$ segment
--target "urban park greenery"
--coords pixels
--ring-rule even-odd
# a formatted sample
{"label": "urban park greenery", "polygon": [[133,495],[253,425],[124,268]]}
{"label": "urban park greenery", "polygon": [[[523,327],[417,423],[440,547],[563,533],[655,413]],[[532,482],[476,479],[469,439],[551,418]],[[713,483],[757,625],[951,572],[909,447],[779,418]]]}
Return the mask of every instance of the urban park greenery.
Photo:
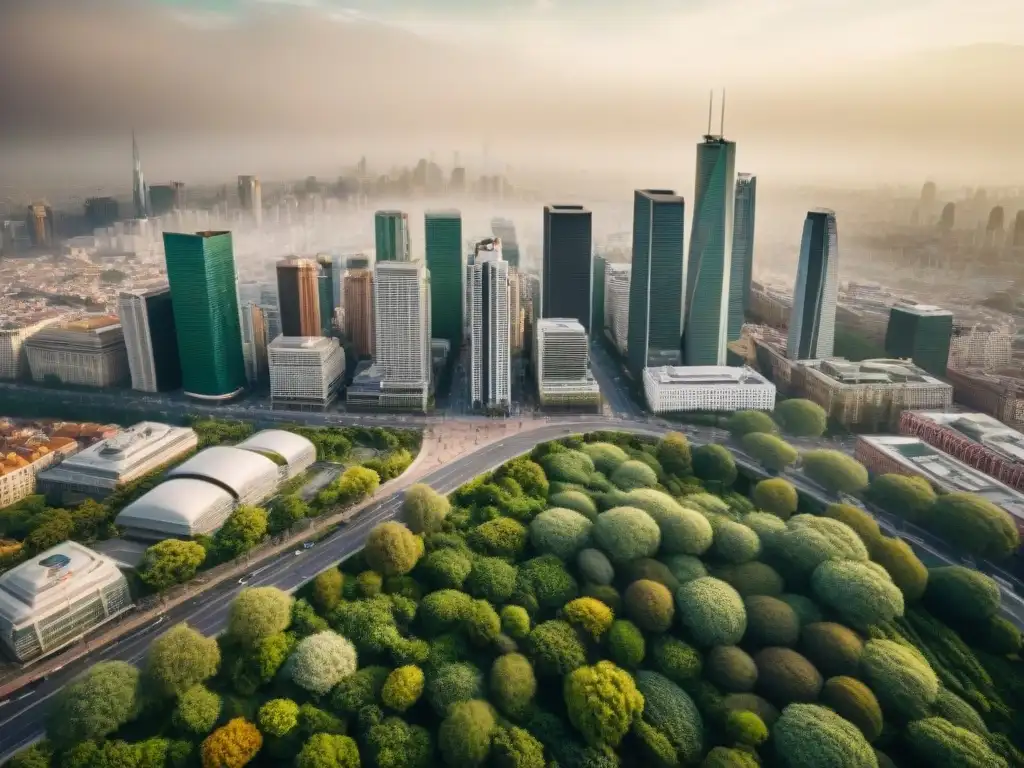
{"label": "urban park greenery", "polygon": [[[50,701],[47,738],[10,761],[17,768],[227,768],[266,766],[309,768],[644,768],[725,767],[834,768],[944,766],[1024,767],[1024,675],[1020,631],[1000,613],[1000,588],[985,575],[958,565],[928,569],[904,542],[887,537],[864,510],[845,504],[807,505],[786,479],[749,479],[721,446],[693,450],[678,433],[655,440],[602,432],[546,443],[444,497],[424,486],[410,487],[398,521],[383,522],[371,531],[362,550],[290,595],[271,587],[245,588],[231,606],[225,632],[214,640],[182,624],[155,638],[139,668],[122,662],[99,662]],[[867,485],[851,462],[825,454],[816,458],[818,481],[838,491]],[[184,543],[148,572],[155,583],[195,568],[198,555]],[[947,516],[1004,540],[988,509],[970,512],[954,499]],[[877,480],[872,499],[900,498],[938,505],[913,484]],[[225,548],[245,534],[237,523],[220,537]]]}

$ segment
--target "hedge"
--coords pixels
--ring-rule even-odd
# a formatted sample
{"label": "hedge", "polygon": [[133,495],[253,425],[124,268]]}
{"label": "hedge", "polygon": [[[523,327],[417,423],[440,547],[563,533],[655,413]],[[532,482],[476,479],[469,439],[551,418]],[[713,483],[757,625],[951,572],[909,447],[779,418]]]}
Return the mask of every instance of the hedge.
{"label": "hedge", "polygon": [[812,702],[817,700],[823,684],[822,676],[810,661],[796,651],[786,648],[771,647],[760,650],[755,654],[754,659],[758,671],[757,684],[757,692],[773,703],[784,705],[794,702]]}
{"label": "hedge", "polygon": [[741,640],[746,630],[746,614],[742,599],[735,589],[725,582],[711,577],[702,577],[682,585],[676,593],[676,602],[681,623],[697,644],[702,646],[735,645]]}
{"label": "hedge", "polygon": [[821,703],[858,727],[868,742],[873,742],[881,736],[883,725],[883,713],[875,695],[863,682],[852,677],[840,676],[827,679],[821,691]]}
{"label": "hedge", "polygon": [[787,706],[772,729],[772,735],[779,758],[786,768],[877,768],[878,763],[873,750],[857,727],[829,709],[818,705],[797,703]]}
{"label": "hedge", "polygon": [[728,693],[747,693],[753,691],[757,682],[758,674],[757,666],[753,658],[740,648],[735,646],[717,646],[709,651],[704,662],[704,674],[710,682]]}

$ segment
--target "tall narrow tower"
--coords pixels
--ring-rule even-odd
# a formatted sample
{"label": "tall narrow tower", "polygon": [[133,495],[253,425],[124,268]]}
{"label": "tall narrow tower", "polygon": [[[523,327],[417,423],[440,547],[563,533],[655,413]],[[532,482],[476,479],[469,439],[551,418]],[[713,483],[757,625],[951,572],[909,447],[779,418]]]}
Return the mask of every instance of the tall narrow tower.
{"label": "tall narrow tower", "polygon": [[510,401],[510,387],[509,264],[502,259],[501,240],[492,238],[477,243],[472,263],[467,266],[468,285],[471,364],[470,393],[473,406],[479,408],[508,408]]}
{"label": "tall narrow tower", "polygon": [[280,312],[282,335],[290,337],[313,337],[321,335],[321,326],[319,288],[319,277],[320,268],[317,262],[311,259],[290,258],[277,262],[278,301]]}
{"label": "tall narrow tower", "polygon": [[792,360],[822,359],[833,356],[836,312],[838,292],[838,239],[835,213],[831,210],[821,209],[808,212],[804,225],[797,274],[794,289],[787,346],[787,357]]}
{"label": "tall narrow tower", "polygon": [[135,217],[139,219],[148,218],[149,214],[149,201],[148,190],[146,186],[142,169],[140,156],[134,130],[132,136],[133,168],[133,200]]}
{"label": "tall narrow tower", "polygon": [[729,290],[729,306],[728,341],[739,340],[746,311],[749,306],[749,298],[752,273],[757,177],[746,173],[740,173],[737,178],[735,190],[735,203],[731,274]]}
{"label": "tall narrow tower", "polygon": [[578,320],[585,330],[589,330],[591,317],[592,239],[592,212],[581,205],[548,205],[544,207],[543,228],[543,242],[541,315],[545,318],[572,318]]}

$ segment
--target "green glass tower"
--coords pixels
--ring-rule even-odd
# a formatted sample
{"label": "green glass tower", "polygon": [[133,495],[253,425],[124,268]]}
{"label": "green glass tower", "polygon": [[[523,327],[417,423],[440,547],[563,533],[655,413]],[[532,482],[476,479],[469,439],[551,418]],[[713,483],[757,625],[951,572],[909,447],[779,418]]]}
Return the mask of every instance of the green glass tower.
{"label": "green glass tower", "polygon": [[885,340],[886,355],[899,358],[910,358],[918,366],[935,376],[945,376],[953,328],[953,313],[935,306],[919,305],[893,306],[890,311]]}
{"label": "green glass tower", "polygon": [[591,321],[590,332],[593,337],[603,336],[605,308],[605,275],[607,262],[604,256],[595,255],[593,262],[591,313]]}
{"label": "green glass tower", "polygon": [[401,211],[393,210],[388,211],[383,210],[375,212],[375,231],[376,261],[410,261],[410,245],[407,214]]}
{"label": "green glass tower", "polygon": [[182,370],[182,384],[186,395],[205,400],[222,400],[234,396],[246,386],[246,375],[243,357],[231,232],[206,232],[193,234],[164,233],[165,256]]}
{"label": "green glass tower", "polygon": [[670,190],[637,190],[634,195],[633,255],[630,283],[627,360],[630,373],[636,381],[642,381],[643,368],[651,366],[680,364],[684,273],[684,244],[685,208],[684,199]]}
{"label": "green glass tower", "polygon": [[447,339],[453,352],[459,349],[463,335],[463,314],[464,302],[463,285],[464,271],[462,249],[462,221],[459,211],[432,211],[425,214],[426,261],[430,276],[431,290],[431,337]]}

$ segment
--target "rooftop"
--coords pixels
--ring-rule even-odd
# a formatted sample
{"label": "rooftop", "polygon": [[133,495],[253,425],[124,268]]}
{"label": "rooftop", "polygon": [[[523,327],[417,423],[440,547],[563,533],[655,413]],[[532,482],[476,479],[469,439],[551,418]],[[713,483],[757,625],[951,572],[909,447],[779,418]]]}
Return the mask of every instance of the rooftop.
{"label": "rooftop", "polygon": [[426,211],[425,216],[427,218],[433,218],[456,219],[461,218],[461,213],[459,210],[451,209],[444,209],[442,210],[432,210]]}
{"label": "rooftop", "polygon": [[168,441],[194,433],[192,429],[185,427],[176,427],[154,422],[140,422],[112,437],[101,441],[65,460],[60,467],[67,469],[101,469],[105,471],[125,471],[141,458],[140,453],[160,442]]}
{"label": "rooftop", "polygon": [[1024,434],[1004,424],[988,414],[978,413],[964,413],[932,412],[914,412],[919,418],[931,420],[937,424],[948,427],[981,444],[1008,460],[1015,462],[1024,462]]}
{"label": "rooftop", "polygon": [[304,337],[295,337],[279,336],[270,342],[269,348],[274,349],[299,349],[313,351],[318,351],[331,346],[333,339],[325,337],[316,337],[312,336]]}
{"label": "rooftop", "polygon": [[113,326],[119,325],[121,320],[115,315],[91,317],[66,323],[63,327],[66,330],[80,332],[90,332]]}
{"label": "rooftop", "polygon": [[798,364],[823,377],[848,386],[863,385],[943,386],[950,386],[928,374],[909,360],[879,358],[854,362],[841,358],[830,358],[823,360],[798,361]]}
{"label": "rooftop", "polygon": [[578,320],[570,318],[547,318],[545,319],[537,319],[536,324],[537,330],[542,330],[546,332],[559,331],[585,333],[584,329]]}
{"label": "rooftop", "polygon": [[220,507],[230,507],[234,502],[232,495],[218,485],[201,479],[189,478],[171,478],[161,483],[127,506],[117,515],[115,522],[117,526],[162,530],[175,535],[189,535],[197,521],[210,510]]}
{"label": "rooftop", "polygon": [[898,311],[921,316],[952,316],[952,312],[934,305],[916,304],[897,304],[892,307],[892,311]]}
{"label": "rooftop", "polygon": [[244,497],[249,489],[255,484],[259,484],[264,476],[277,476],[277,465],[271,460],[261,454],[228,446],[213,446],[205,449],[168,472],[167,478],[192,478],[214,483],[231,492],[236,499]]}
{"label": "rooftop", "polygon": [[675,203],[683,202],[683,197],[677,194],[674,190],[650,189],[637,190],[637,194],[656,202]]}
{"label": "rooftop", "polygon": [[659,385],[691,386],[706,386],[710,385],[723,386],[751,385],[770,386],[765,378],[749,367],[715,366],[664,366],[646,368],[645,372]]}
{"label": "rooftop", "polygon": [[284,459],[290,464],[302,458],[304,454],[311,452],[315,455],[316,449],[312,442],[300,435],[283,430],[269,429],[254,434],[234,447],[259,452],[269,452],[277,455]]}

